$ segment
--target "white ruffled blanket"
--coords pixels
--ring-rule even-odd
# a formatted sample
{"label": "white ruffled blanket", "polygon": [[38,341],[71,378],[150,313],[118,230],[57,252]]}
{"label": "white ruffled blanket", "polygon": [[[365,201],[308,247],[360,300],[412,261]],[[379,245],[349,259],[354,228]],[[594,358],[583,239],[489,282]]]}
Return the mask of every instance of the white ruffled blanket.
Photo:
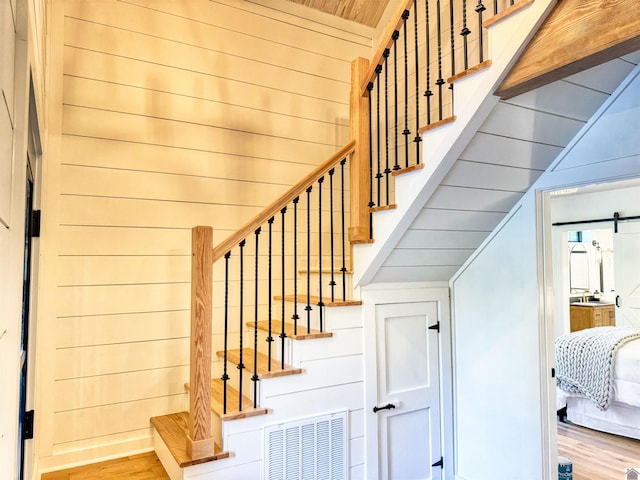
{"label": "white ruffled blanket", "polygon": [[575,332],[558,337],[555,342],[556,368],[556,380],[558,387],[569,393],[585,395],[601,410],[607,409],[612,399],[613,387],[613,373],[616,351],[624,344],[640,337],[640,329],[634,328],[606,327],[596,327]]}

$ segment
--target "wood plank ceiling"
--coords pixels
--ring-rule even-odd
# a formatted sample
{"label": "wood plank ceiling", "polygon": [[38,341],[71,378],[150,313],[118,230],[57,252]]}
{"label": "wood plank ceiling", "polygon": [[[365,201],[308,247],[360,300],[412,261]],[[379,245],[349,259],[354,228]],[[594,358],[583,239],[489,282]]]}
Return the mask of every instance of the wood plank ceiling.
{"label": "wood plank ceiling", "polygon": [[289,0],[291,2],[306,6],[311,8],[368,26],[373,27],[377,26],[386,7],[390,0]]}

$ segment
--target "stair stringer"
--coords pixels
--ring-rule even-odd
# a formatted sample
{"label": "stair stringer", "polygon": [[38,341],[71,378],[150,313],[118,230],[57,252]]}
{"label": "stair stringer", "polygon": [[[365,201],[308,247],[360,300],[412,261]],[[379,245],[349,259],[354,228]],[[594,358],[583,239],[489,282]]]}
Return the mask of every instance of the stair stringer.
{"label": "stair stringer", "polygon": [[489,57],[492,63],[490,67],[456,81],[453,110],[457,116],[455,121],[426,132],[423,136],[423,156],[425,167],[396,177],[396,209],[379,212],[373,215],[372,226],[374,244],[354,245],[353,252],[353,286],[366,285],[371,283],[376,273],[393,250],[431,196],[454,165],[468,144],[499,101],[493,94],[546,17],[556,4],[558,0],[537,0],[531,4],[490,27],[488,31]]}
{"label": "stair stringer", "polygon": [[262,478],[265,450],[263,442],[264,427],[347,410],[348,414],[348,446],[350,478],[364,478],[364,389],[363,312],[362,306],[328,307],[323,311],[326,330],[333,333],[333,337],[304,340],[284,340],[290,344],[291,352],[286,361],[304,370],[301,374],[259,380],[258,404],[268,409],[269,414],[221,422],[222,446],[231,455],[227,458],[182,469],[180,480],[207,478],[209,480],[241,480]]}

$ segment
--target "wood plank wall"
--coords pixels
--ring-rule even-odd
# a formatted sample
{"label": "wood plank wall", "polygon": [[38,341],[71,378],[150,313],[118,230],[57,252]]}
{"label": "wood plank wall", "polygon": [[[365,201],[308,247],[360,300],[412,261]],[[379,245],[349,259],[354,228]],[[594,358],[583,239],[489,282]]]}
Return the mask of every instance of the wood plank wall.
{"label": "wood plank wall", "polygon": [[48,331],[54,338],[49,360],[54,366],[42,386],[53,401],[48,413],[53,433],[43,451],[51,450],[47,468],[75,461],[86,461],[122,449],[151,446],[149,417],[185,408],[184,382],[188,379],[190,227],[211,224],[216,245],[348,140],[348,105],[351,59],[370,55],[372,30],[340,21],[332,23],[301,7],[277,0],[266,5],[238,0],[191,0],[185,3],[166,0],[56,0],[64,35],[52,48],[61,50],[63,65],[61,117],[61,152],[55,168],[59,171],[59,193],[51,192],[50,202],[56,205],[55,251],[50,251],[58,267],[45,279],[55,290]]}

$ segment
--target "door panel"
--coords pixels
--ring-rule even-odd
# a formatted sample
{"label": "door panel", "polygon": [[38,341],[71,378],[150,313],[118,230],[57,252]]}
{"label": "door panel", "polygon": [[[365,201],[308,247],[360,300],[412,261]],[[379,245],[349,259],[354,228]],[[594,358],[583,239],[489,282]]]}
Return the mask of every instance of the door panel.
{"label": "door panel", "polygon": [[618,232],[614,234],[614,281],[617,298],[616,317],[616,326],[627,326],[640,327],[640,222],[620,222],[618,226]]}
{"label": "door panel", "polygon": [[437,302],[412,303],[377,305],[376,312],[377,407],[383,407],[391,404],[394,408],[381,410],[376,413],[371,412],[377,425],[379,461],[379,479],[441,479],[441,468],[431,466],[441,457],[440,431],[439,376],[438,353],[438,332],[428,328],[438,321]]}

